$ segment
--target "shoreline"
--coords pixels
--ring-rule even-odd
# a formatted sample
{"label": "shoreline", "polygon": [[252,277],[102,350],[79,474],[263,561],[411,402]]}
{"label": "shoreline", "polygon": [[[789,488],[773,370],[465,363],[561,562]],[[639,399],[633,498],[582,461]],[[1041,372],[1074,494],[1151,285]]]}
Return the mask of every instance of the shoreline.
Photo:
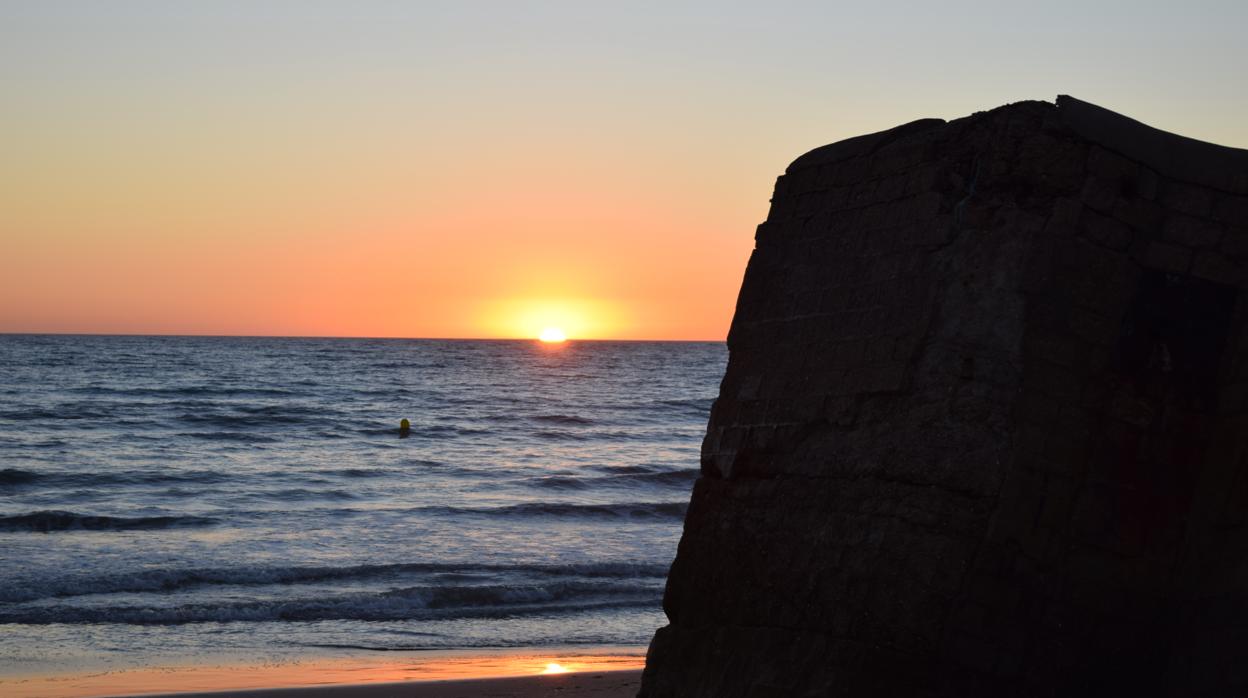
{"label": "shoreline", "polygon": [[[634,698],[640,686],[642,669],[592,671],[561,674],[449,680],[429,680],[400,682],[252,689],[212,692],[143,694],[143,698],[389,698],[397,696],[408,698],[476,698],[483,695],[492,698],[534,698],[556,693],[561,698],[588,696],[599,698]],[[110,696],[104,698],[131,698],[131,696]]]}
{"label": "shoreline", "polygon": [[[9,698],[114,698],[141,696],[148,698],[246,698],[377,698],[394,695],[435,698],[482,695],[521,698],[558,692],[560,696],[632,697],[637,693],[646,648],[628,647],[600,647],[596,648],[558,648],[542,651],[520,649],[423,651],[380,657],[365,655],[301,658],[278,662],[165,665],[59,674],[36,674],[0,678],[0,693]],[[546,673],[556,669],[567,673]]]}

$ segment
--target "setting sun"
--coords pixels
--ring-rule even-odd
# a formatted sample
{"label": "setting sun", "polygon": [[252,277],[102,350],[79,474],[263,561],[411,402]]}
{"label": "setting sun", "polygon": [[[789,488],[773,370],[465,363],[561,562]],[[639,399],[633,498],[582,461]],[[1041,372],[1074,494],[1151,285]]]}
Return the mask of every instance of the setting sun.
{"label": "setting sun", "polygon": [[567,337],[566,333],[561,328],[555,327],[547,327],[542,330],[539,335],[539,340],[543,342],[552,343],[558,343],[566,341]]}
{"label": "setting sun", "polygon": [[566,339],[604,339],[626,337],[636,328],[627,310],[618,303],[601,298],[532,294],[519,294],[484,302],[476,307],[473,314],[482,336],[504,338],[531,338],[544,339],[544,333],[557,331]]}
{"label": "setting sun", "polygon": [[543,671],[539,672],[542,674],[557,674],[570,673],[570,670],[557,663],[548,663]]}

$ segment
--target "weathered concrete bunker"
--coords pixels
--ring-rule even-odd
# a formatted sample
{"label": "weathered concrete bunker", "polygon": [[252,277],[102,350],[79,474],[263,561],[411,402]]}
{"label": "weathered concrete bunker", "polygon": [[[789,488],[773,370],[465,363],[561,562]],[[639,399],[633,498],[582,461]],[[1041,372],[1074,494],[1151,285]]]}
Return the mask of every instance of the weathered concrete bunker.
{"label": "weathered concrete bunker", "polygon": [[1248,275],[1248,153],[1168,134],[1079,100],[1061,96],[1056,104],[1026,101],[950,122],[925,120],[816,149],[797,159],[777,181],[770,214],[758,230],[729,338],[730,360],[703,444],[702,465],[663,605],[671,622],[653,637],[642,696],[1248,696]]}

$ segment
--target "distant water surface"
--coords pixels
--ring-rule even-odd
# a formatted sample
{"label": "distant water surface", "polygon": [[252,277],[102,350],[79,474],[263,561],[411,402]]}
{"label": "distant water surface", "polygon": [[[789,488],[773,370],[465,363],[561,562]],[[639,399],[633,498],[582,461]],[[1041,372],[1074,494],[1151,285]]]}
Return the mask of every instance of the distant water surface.
{"label": "distant water surface", "polygon": [[[644,644],[662,623],[661,593],[696,470],[698,448],[727,355],[720,343],[572,342],[559,346],[497,341],[31,336],[0,336],[0,676],[99,666],[119,668],[225,655],[280,658],[333,651]],[[396,427],[403,416],[412,421],[411,437],[400,439]]]}

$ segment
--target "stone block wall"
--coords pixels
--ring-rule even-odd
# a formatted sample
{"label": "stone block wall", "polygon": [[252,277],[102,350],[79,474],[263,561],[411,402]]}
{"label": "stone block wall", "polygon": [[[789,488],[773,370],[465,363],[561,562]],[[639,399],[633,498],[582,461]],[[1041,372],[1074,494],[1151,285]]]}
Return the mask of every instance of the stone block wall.
{"label": "stone block wall", "polygon": [[1230,695],[1248,693],[1248,671],[1240,667],[1248,626],[1248,358],[1243,292],[1248,264],[1248,153],[1173,136],[1065,96],[1056,103],[1022,102],[954,121],[925,120],[816,149],[796,160],[778,180],[768,220],[759,227],[729,337],[730,359],[703,443],[702,464],[664,602],[670,622],[652,640],[642,696]]}

